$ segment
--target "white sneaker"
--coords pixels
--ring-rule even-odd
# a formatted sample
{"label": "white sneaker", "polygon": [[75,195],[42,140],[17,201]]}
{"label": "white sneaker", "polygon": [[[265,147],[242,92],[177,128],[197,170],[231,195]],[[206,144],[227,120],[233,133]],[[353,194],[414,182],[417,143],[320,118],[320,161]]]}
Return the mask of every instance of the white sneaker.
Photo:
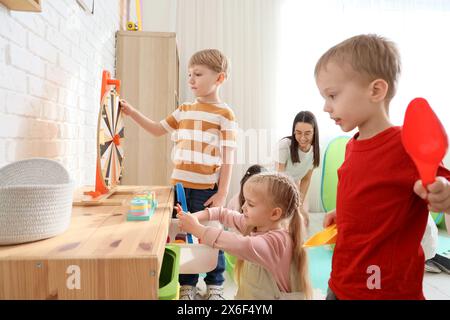
{"label": "white sneaker", "polygon": [[225,299],[223,295],[223,286],[213,285],[207,285],[207,289],[206,300],[225,300]]}
{"label": "white sneaker", "polygon": [[182,285],[180,288],[179,296],[179,300],[197,300],[198,293],[197,292],[197,288],[194,286],[186,285]]}

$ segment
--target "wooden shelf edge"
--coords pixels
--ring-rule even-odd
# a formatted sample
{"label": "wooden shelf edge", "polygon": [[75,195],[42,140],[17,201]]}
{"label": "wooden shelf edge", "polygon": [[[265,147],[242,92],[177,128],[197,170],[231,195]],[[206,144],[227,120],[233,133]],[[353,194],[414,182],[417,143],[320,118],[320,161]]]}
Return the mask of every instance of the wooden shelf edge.
{"label": "wooden shelf edge", "polygon": [[144,37],[151,37],[170,38],[175,38],[177,33],[173,32],[163,32],[143,31],[117,31],[117,35],[122,36]]}
{"label": "wooden shelf edge", "polygon": [[42,11],[41,6],[41,0],[0,0],[0,3],[4,5],[7,8],[11,10],[19,11],[40,12]]}

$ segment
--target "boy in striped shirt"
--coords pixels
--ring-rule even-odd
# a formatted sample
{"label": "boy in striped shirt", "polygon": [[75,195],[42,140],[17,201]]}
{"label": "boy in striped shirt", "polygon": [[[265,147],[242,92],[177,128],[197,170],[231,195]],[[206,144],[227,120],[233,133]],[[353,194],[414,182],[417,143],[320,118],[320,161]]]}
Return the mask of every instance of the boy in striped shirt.
{"label": "boy in striped shirt", "polygon": [[[232,169],[233,152],[235,148],[236,134],[236,125],[234,113],[220,98],[219,89],[222,83],[226,80],[228,63],[226,57],[219,51],[212,48],[195,53],[190,59],[188,66],[189,72],[188,83],[196,98],[195,102],[183,104],[164,120],[156,122],[148,118],[128,104],[125,100],[121,100],[122,111],[154,136],[160,136],[170,132],[176,144],[173,155],[174,167],[171,179],[173,186],[180,181],[185,188],[187,204],[190,212],[202,211],[208,206],[219,207],[224,206],[228,192]],[[207,273],[205,280],[208,290],[207,299],[223,299],[223,273],[225,269],[225,262],[223,251],[219,251],[218,264],[215,270]],[[180,299],[194,300],[198,294],[196,286],[198,279],[198,274],[180,275]]]}

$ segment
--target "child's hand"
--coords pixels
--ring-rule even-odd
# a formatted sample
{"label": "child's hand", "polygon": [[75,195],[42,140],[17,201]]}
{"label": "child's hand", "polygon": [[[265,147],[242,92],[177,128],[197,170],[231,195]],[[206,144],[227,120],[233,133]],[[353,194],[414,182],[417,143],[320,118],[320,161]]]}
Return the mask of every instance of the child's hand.
{"label": "child's hand", "polygon": [[205,207],[207,207],[210,205],[213,207],[222,207],[225,205],[226,195],[227,194],[222,194],[218,192],[217,193],[210,197],[204,204]]}
{"label": "child's hand", "polygon": [[128,116],[137,111],[136,110],[136,109],[129,104],[126,100],[122,99],[121,98],[119,102],[120,106],[120,107],[123,113]]}
{"label": "child's hand", "polygon": [[199,231],[200,227],[203,227],[200,223],[196,215],[195,214],[191,214],[180,211],[179,211],[177,215],[177,217],[179,220],[179,228],[182,230],[195,235],[196,236],[200,233]]}
{"label": "child's hand", "polygon": [[336,223],[336,210],[333,210],[326,214],[326,215],[324,219],[323,226],[325,228],[331,225]]}
{"label": "child's hand", "polygon": [[428,185],[426,190],[423,185],[421,180],[416,181],[414,188],[414,192],[429,203],[428,208],[429,211],[450,213],[450,182],[443,177],[437,177],[434,183]]}

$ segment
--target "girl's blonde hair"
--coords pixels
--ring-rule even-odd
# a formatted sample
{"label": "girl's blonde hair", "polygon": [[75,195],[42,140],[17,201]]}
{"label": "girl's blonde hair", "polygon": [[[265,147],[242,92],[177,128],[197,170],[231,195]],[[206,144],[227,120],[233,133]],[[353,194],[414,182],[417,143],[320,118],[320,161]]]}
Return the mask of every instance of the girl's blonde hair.
{"label": "girl's blonde hair", "polygon": [[[274,208],[277,207],[282,210],[281,220],[287,220],[289,223],[289,233],[293,242],[293,262],[298,273],[298,281],[297,288],[291,288],[292,291],[299,291],[304,293],[307,299],[312,299],[312,290],[309,277],[307,252],[303,247],[305,228],[304,218],[300,209],[301,205],[300,194],[295,182],[289,177],[281,173],[272,172],[256,174],[249,178],[246,184],[264,184],[268,196],[267,199]],[[236,263],[235,272],[236,278],[239,284],[240,274],[243,263],[242,259],[238,259]],[[254,228],[250,225],[243,235],[249,235]]]}
{"label": "girl's blonde hair", "polygon": [[219,73],[223,72],[226,76],[228,69],[228,62],[227,58],[223,53],[216,49],[206,49],[197,52],[191,57],[187,66],[191,67],[195,65],[203,65],[216,72]]}

